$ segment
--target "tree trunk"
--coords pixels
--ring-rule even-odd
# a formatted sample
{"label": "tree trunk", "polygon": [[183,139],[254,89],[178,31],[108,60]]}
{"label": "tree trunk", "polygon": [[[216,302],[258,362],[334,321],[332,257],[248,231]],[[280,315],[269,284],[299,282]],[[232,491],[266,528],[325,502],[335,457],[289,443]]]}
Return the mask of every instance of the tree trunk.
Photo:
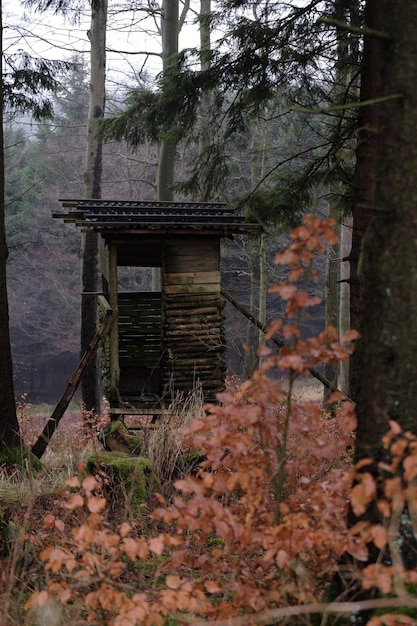
{"label": "tree trunk", "polygon": [[[372,127],[372,143],[378,142],[376,176],[369,174],[369,183],[375,190],[375,199],[371,206],[367,205],[366,244],[362,250],[365,266],[364,314],[361,326],[362,346],[358,359],[357,434],[357,458],[370,456],[377,460],[382,456],[381,437],[389,427],[389,420],[396,420],[405,429],[417,433],[416,407],[417,387],[417,327],[415,321],[417,302],[417,95],[415,87],[417,75],[417,0],[368,0],[369,8],[379,12],[381,29],[391,38],[379,40],[380,55],[378,60],[380,95],[391,99],[377,106],[377,127]],[[370,76],[377,84],[377,76]],[[361,164],[368,171],[368,164]]]}
{"label": "tree trunk", "polygon": [[[360,108],[357,137],[356,163],[354,181],[354,192],[352,245],[349,257],[350,267],[350,307],[351,327],[357,330],[361,330],[364,311],[364,286],[366,278],[367,264],[366,244],[367,232],[372,219],[376,184],[377,144],[377,108],[376,103]],[[381,39],[367,34],[364,38],[364,47],[362,59],[360,96],[361,101],[373,100],[378,97],[378,67],[380,60]],[[349,397],[356,401],[359,395],[360,375],[360,364],[363,341],[359,339],[355,351],[350,360],[349,373]],[[370,29],[378,31],[381,27],[381,9],[379,0],[367,0],[365,11],[365,25]]]}
{"label": "tree trunk", "polygon": [[[211,12],[211,0],[200,0],[200,20],[199,25],[201,58],[200,67],[202,72],[208,71],[210,67],[210,60],[209,56],[211,48],[211,26],[208,17]],[[200,159],[209,147],[212,140],[212,130],[209,123],[209,111],[211,100],[211,93],[205,92],[202,96],[199,111],[199,135],[198,152]],[[205,180],[200,184],[199,197],[201,201],[209,201],[212,195],[212,187],[209,181]]]}
{"label": "tree trunk", "polygon": [[[102,144],[98,134],[98,120],[104,117],[105,95],[105,58],[107,7],[107,0],[93,0],[91,6],[90,53],[91,65],[90,102],[87,135],[87,147],[85,171],[85,198],[101,198]],[[82,268],[81,346],[81,356],[86,352],[97,330],[98,318],[97,297],[96,297],[98,277],[98,236],[95,234],[83,235]],[[85,410],[100,413],[99,368],[97,355],[86,369],[82,381],[82,399]]]}
{"label": "tree trunk", "polygon": [[[5,229],[5,207],[4,152],[3,121],[4,98],[2,81],[0,81],[0,350],[1,354],[0,363],[0,445],[11,447],[22,444],[19,432],[19,425],[17,419],[14,391],[12,358],[11,351],[9,329],[9,319],[6,274],[6,268],[8,253]],[[2,4],[0,0],[0,76],[3,76],[2,53],[3,47],[2,32]]]}
{"label": "tree trunk", "polygon": [[[340,283],[339,287],[340,291],[339,331],[340,337],[351,328],[350,313],[350,296],[349,273],[349,263],[345,260],[351,247],[352,231],[352,217],[345,217],[341,223],[340,234],[340,254],[341,258],[340,277]],[[349,395],[349,361],[339,363],[339,373],[338,388],[347,395]]]}
{"label": "tree trunk", "polygon": [[[176,143],[171,137],[164,137],[159,145],[157,179],[156,183],[157,191],[157,201],[173,201],[173,190],[175,166],[176,148]],[[175,62],[175,56],[178,52],[178,39],[179,15],[178,0],[164,0],[163,5],[162,28],[162,48],[163,72],[167,71],[172,63]]]}
{"label": "tree trunk", "polygon": [[[326,265],[325,300],[325,314],[326,326],[330,325],[336,328],[339,328],[340,306],[340,236],[341,231],[340,224],[340,209],[332,198],[329,210],[329,217],[333,218],[336,224],[335,229],[339,237],[338,243],[330,247],[327,254]],[[338,386],[339,370],[338,366],[328,362],[325,366],[324,376],[336,387]],[[326,402],[331,392],[328,388],[324,388],[324,402]],[[340,192],[340,185],[333,183],[333,193]]]}

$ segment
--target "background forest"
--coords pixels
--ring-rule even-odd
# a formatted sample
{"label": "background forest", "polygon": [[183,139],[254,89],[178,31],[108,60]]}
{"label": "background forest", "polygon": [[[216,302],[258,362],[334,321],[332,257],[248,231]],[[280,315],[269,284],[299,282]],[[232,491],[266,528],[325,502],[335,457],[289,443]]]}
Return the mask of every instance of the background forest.
{"label": "background forest", "polygon": [[[52,65],[4,47],[1,93],[6,124],[0,129],[0,181],[7,203],[0,203],[0,397],[1,403],[0,440],[7,455],[0,468],[5,487],[0,501],[1,543],[0,594],[6,623],[19,624],[55,623],[136,624],[314,624],[343,623],[393,626],[416,623],[417,543],[417,334],[414,317],[417,306],[417,89],[417,0],[348,0],[291,2],[223,0],[214,6],[205,0],[197,7],[168,0],[160,4],[107,6],[106,0],[25,0],[28,10],[72,19],[87,9],[92,26],[85,34],[90,64],[77,55]],[[81,346],[96,322],[95,291],[96,237],[79,237],[50,218],[64,195],[127,198],[223,200],[248,219],[265,227],[262,236],[224,245],[223,283],[266,328],[266,344],[244,315],[228,314],[229,369],[246,379],[241,383],[229,376],[218,403],[176,406],[155,423],[130,424],[142,433],[137,437],[122,430],[123,451],[112,422],[101,429],[108,416],[94,413],[94,392],[71,432],[71,440],[92,445],[81,464],[51,460],[60,431],[40,435],[25,403],[16,405],[12,386],[8,328],[12,335],[16,377],[24,392],[46,388],[59,357],[63,367],[77,352],[79,288],[81,282]],[[128,15],[128,32],[144,35],[134,51],[126,84],[105,83],[106,53],[117,54],[105,36]],[[341,387],[323,401],[298,396],[297,384],[323,371],[327,388]],[[198,27],[187,48],[179,44],[179,33],[188,23]],[[157,51],[145,47],[145,17],[153,23],[151,41],[160,43]],[[150,282],[151,276],[127,271],[121,282]],[[125,470],[109,465],[109,454],[115,452]],[[158,61],[157,74],[138,58]],[[5,284],[6,259],[10,299],[9,318]],[[93,367],[83,379],[98,380]]]}
{"label": "background forest", "polygon": [[[52,98],[53,118],[43,123],[9,114],[5,129],[6,223],[9,248],[8,275],[12,345],[16,394],[26,394],[31,402],[56,402],[79,360],[81,239],[78,233],[52,219],[52,213],[62,210],[59,199],[84,197],[84,161],[86,149],[86,126],[89,102],[89,70],[81,57],[71,57],[72,67],[59,77],[60,90]],[[290,114],[286,111],[284,99],[280,97],[266,120],[261,118],[228,143],[225,176],[213,197],[236,205],[247,196],[276,161],[282,161],[281,186],[303,164],[311,160],[309,155],[320,131],[320,120],[309,121],[299,113]],[[104,198],[132,200],[154,200],[158,158],[157,144],[148,140],[133,149],[122,140],[105,142],[103,150],[102,193]],[[260,287],[259,242],[238,238],[233,242],[224,242],[223,280],[229,291],[249,311],[259,318],[259,293]],[[269,285],[274,278],[273,255],[285,241],[290,226],[295,225],[307,205],[323,214],[328,211],[328,188],[323,185],[312,194],[308,204],[304,196],[301,207],[297,193],[277,216],[271,215],[265,241]],[[229,306],[227,310],[228,363],[231,374],[246,376],[256,365],[257,329]],[[197,140],[178,143],[175,167],[176,180],[183,183],[189,176],[198,151]],[[107,93],[108,116],[123,107],[123,93],[120,86],[116,94]],[[176,199],[195,200],[199,194],[178,190]],[[267,321],[272,319],[281,312],[271,302],[268,306]],[[317,288],[323,294],[325,264],[320,267],[321,281]],[[151,93],[153,85],[149,82],[142,87]],[[314,315],[324,320],[324,309]],[[294,152],[306,152],[304,156],[293,157]],[[138,276],[127,276],[124,280],[138,280]],[[263,187],[269,191],[270,182]]]}

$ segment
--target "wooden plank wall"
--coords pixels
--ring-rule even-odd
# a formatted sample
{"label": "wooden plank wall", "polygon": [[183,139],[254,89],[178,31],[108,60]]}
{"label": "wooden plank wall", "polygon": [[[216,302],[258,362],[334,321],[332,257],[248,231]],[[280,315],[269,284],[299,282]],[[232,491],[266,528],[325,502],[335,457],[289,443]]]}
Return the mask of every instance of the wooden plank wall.
{"label": "wooden plank wall", "polygon": [[120,395],[128,400],[134,401],[152,396],[160,398],[161,390],[161,372],[162,368],[161,357],[162,346],[161,341],[161,292],[156,292],[119,293],[119,316],[118,320],[119,342],[120,380],[119,386]]}
{"label": "wooden plank wall", "polygon": [[178,238],[166,242],[163,261],[163,303],[164,387],[174,386],[174,390],[191,391],[195,382],[200,381],[206,399],[214,399],[216,393],[224,389],[225,367],[225,348],[223,314],[224,303],[220,293],[220,252],[219,237]]}
{"label": "wooden plank wall", "polygon": [[119,355],[120,365],[135,365],[152,368],[159,365],[161,352],[161,292],[137,292],[135,293],[119,293],[118,299],[119,313],[118,321],[119,331]]}

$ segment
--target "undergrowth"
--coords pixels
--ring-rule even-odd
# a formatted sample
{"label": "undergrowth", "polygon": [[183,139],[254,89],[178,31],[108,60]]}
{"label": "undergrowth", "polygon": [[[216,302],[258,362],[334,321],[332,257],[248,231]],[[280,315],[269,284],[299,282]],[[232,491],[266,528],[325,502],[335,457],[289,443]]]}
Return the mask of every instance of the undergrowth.
{"label": "undergrowth", "polygon": [[[172,484],[157,496],[159,503],[149,515],[133,521],[115,523],[103,492],[102,479],[81,473],[68,479],[43,519],[43,524],[34,534],[28,519],[2,559],[6,568],[1,578],[2,624],[111,624],[115,626],[178,624],[224,624],[333,623],[337,614],[350,615],[365,608],[380,608],[382,613],[371,618],[372,625],[414,623],[410,612],[387,613],[387,607],[417,607],[409,588],[417,583],[417,574],[404,572],[401,554],[396,550],[395,524],[406,498],[410,512],[416,511],[416,440],[393,425],[385,445],[393,453],[392,480],[400,463],[409,469],[404,483],[388,482],[383,497],[376,501],[382,515],[382,523],[361,522],[347,527],[348,507],[359,517],[378,496],[373,477],[362,467],[350,466],[355,426],[354,406],[341,393],[334,394],[331,400],[338,405],[336,417],[331,417],[315,402],[297,401],[293,390],[297,380],[310,377],[310,369],[348,358],[356,333],[350,332],[339,340],[336,330],[330,327],[314,337],[301,337],[299,320],[319,299],[309,296],[309,282],[315,279],[313,259],[335,240],[332,223],[311,216],[293,233],[291,246],[275,260],[289,268],[288,282],[274,285],[270,290],[286,301],[286,319],[272,323],[267,337],[278,335],[286,344],[279,352],[263,348],[261,369],[241,385],[236,384],[218,397],[218,403],[208,406],[179,433],[179,423],[169,424],[153,442],[155,458],[164,459],[158,468]],[[374,597],[356,603],[337,596],[330,604],[328,598],[334,576],[342,580],[341,562],[367,563],[369,545],[381,551],[388,545],[397,560],[349,569],[349,580],[355,579],[364,590],[375,589]],[[177,458],[186,451],[199,457],[199,469],[174,480]],[[17,564],[25,554],[32,554],[32,563],[19,568]],[[165,459],[169,450],[175,450],[175,460]],[[288,373],[285,382],[277,373]]]}

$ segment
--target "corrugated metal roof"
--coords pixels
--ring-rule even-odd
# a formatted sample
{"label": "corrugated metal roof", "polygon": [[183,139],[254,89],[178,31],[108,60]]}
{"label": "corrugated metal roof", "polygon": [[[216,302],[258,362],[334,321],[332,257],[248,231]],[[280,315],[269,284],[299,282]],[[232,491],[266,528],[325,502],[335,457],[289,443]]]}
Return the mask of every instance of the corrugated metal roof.
{"label": "corrugated metal roof", "polygon": [[227,234],[242,232],[252,232],[261,228],[259,224],[250,224],[245,222],[244,216],[238,214],[231,208],[221,203],[176,202],[145,202],[110,200],[81,200],[61,200],[63,207],[70,210],[65,213],[54,213],[52,217],[63,219],[86,231],[91,230],[105,233],[125,231],[144,230],[194,231],[198,230],[221,231]]}

